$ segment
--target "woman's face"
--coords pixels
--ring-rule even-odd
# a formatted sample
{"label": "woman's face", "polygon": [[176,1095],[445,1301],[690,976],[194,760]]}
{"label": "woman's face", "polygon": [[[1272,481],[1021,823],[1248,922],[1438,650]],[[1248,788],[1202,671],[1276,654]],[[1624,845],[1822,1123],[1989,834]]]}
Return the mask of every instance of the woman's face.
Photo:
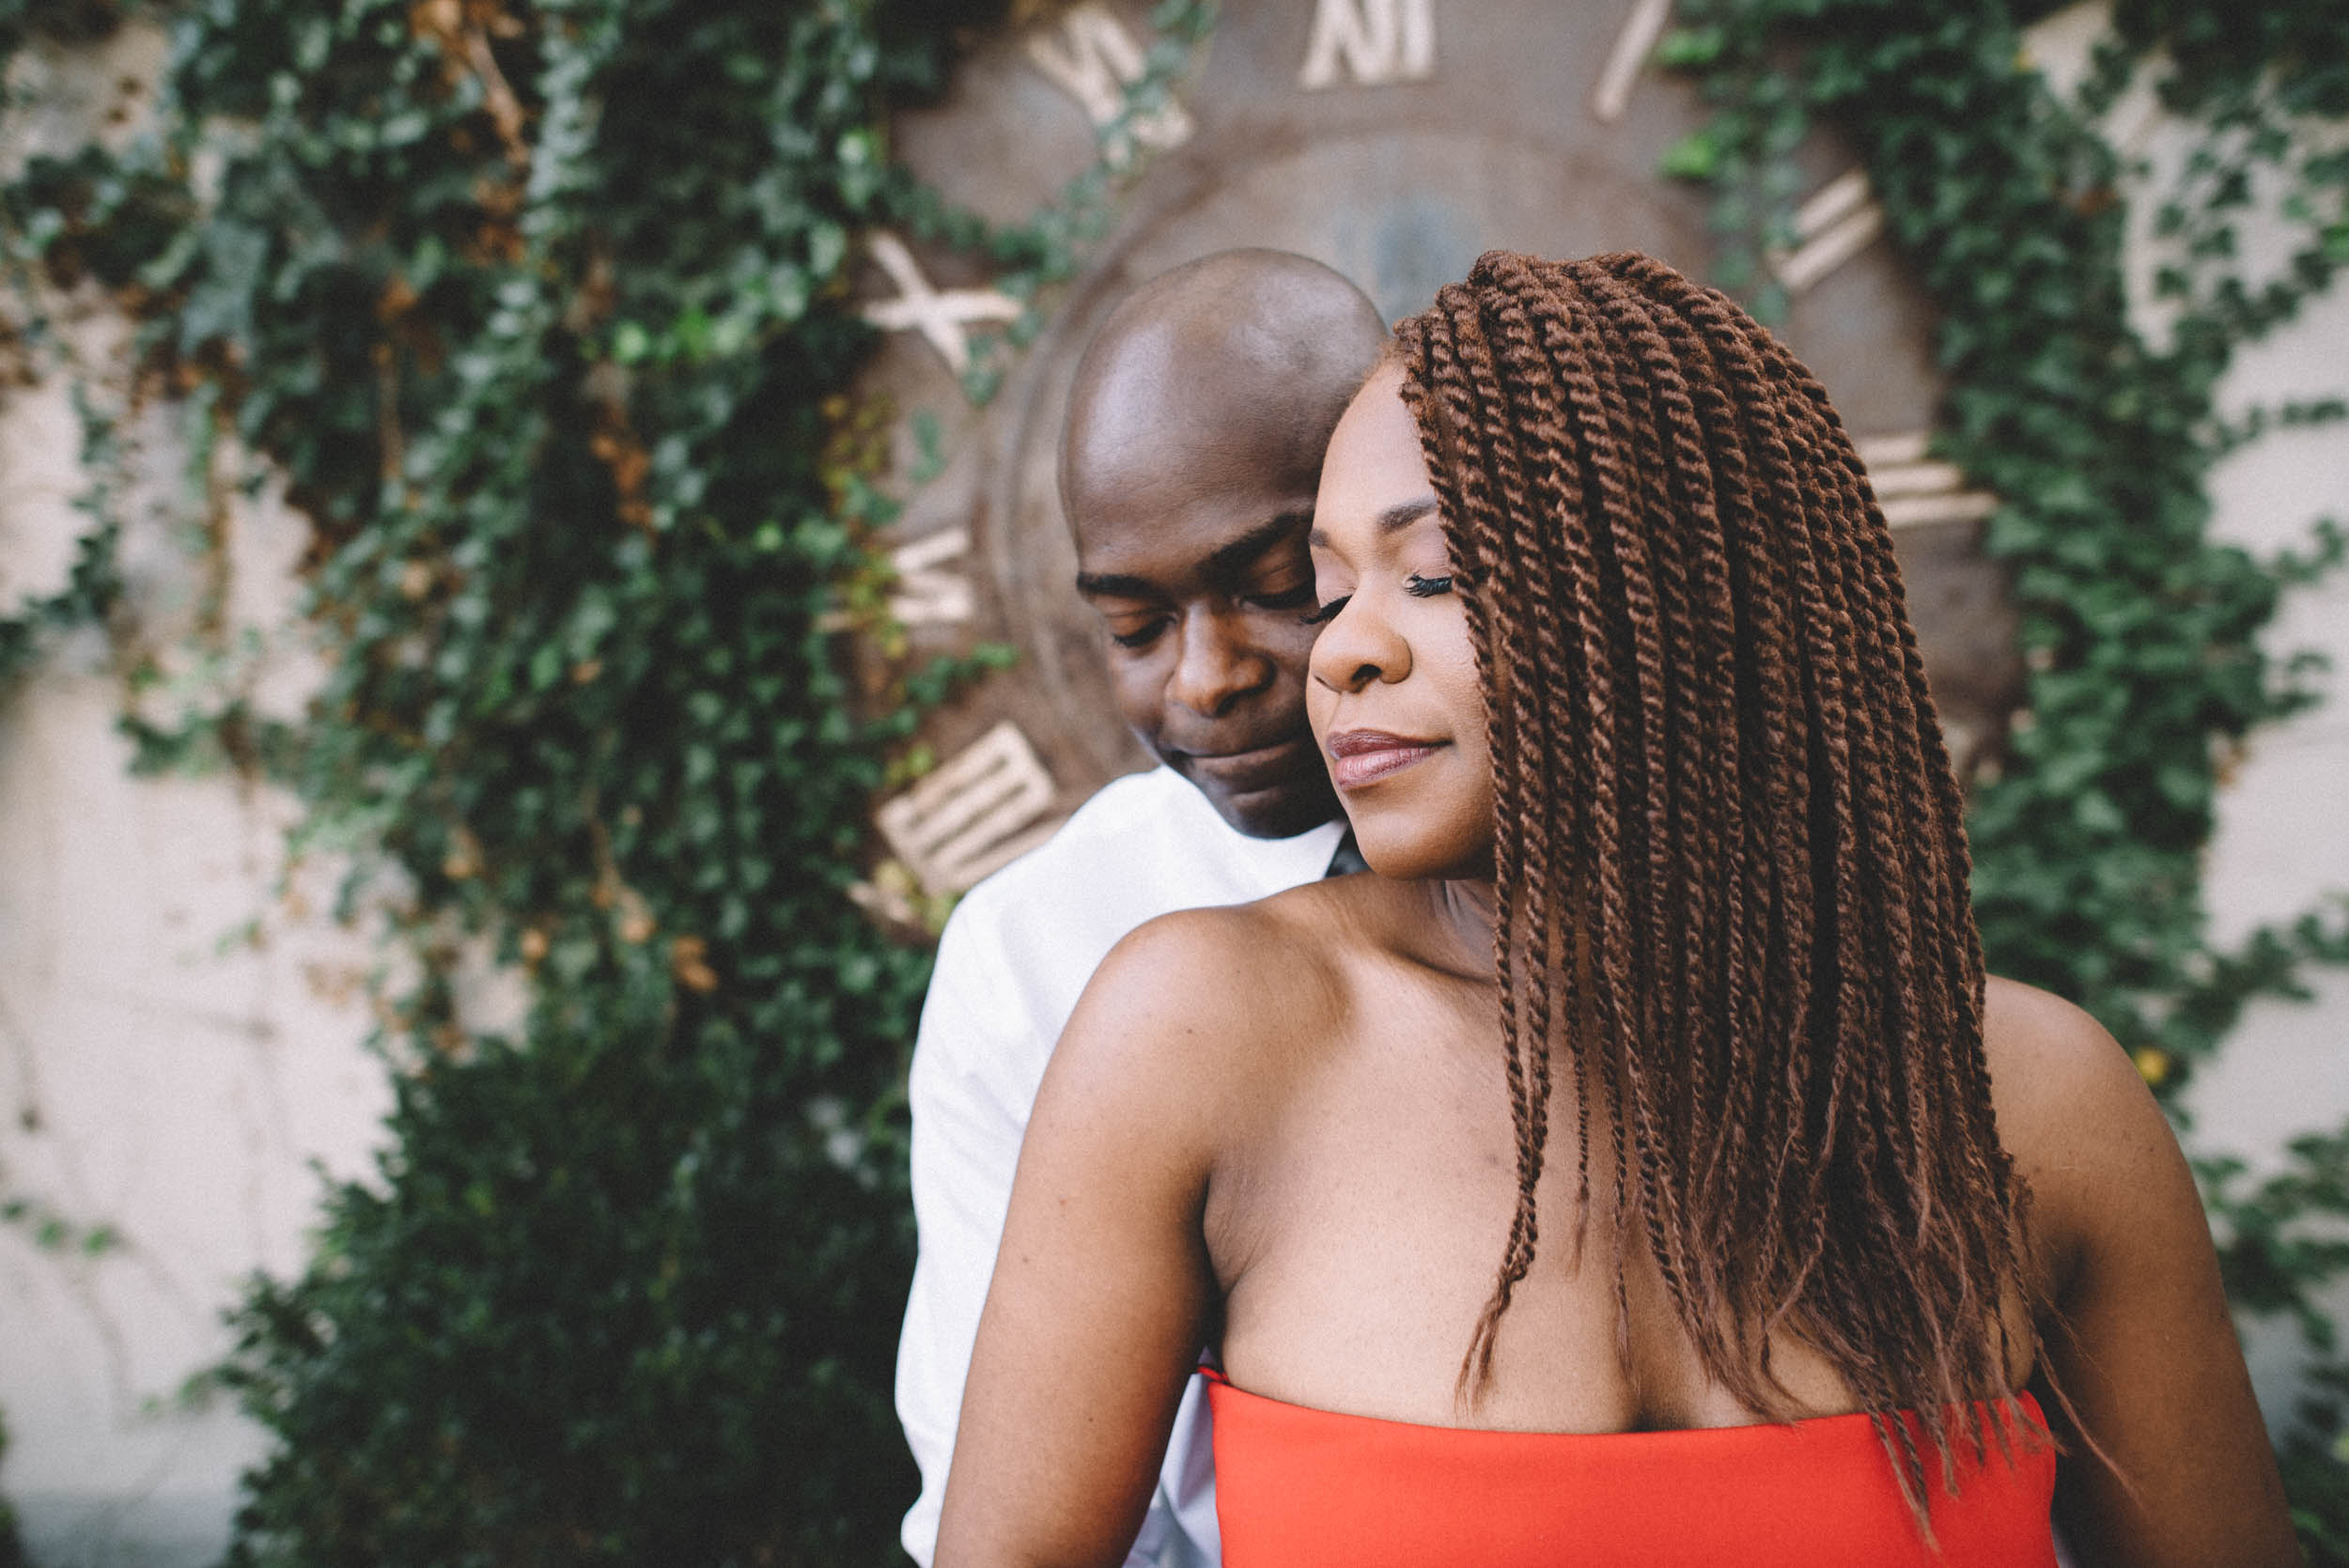
{"label": "woman's face", "polygon": [[1491,876],[1494,829],[1491,768],[1470,633],[1413,418],[1401,396],[1402,370],[1391,365],[1376,373],[1353,401],[1331,435],[1321,475],[1309,542],[1321,627],[1310,659],[1307,700],[1311,723],[1366,862],[1382,876],[1400,878]]}

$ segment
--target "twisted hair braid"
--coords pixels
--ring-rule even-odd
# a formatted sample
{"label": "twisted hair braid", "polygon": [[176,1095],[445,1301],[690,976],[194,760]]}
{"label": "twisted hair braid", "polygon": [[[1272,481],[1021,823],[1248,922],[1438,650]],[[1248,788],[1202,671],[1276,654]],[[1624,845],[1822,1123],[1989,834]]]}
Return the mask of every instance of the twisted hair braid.
{"label": "twisted hair braid", "polygon": [[1885,522],[1847,434],[1815,378],[1733,303],[1649,257],[1626,254],[1556,264],[1496,251],[1397,330],[1404,381],[1468,601],[1495,768],[1498,978],[1504,1072],[1517,1143],[1517,1201],[1494,1289],[1463,1358],[1463,1398],[1486,1386],[1501,1323],[1533,1261],[1555,1049],[1570,1052],[1577,1128],[1578,1253],[1594,1203],[1592,1127],[1604,1124],[1620,1348],[1629,1349],[1624,1248],[1643,1242],[1704,1373],[1753,1409],[1782,1416],[1793,1402],[1769,1368],[1772,1336],[1789,1329],[1825,1356],[1872,1414],[1921,1521],[1928,1452],[1952,1475],[1955,1439],[1983,1447],[1985,1424],[1951,1419],[1976,1400],[2014,1403],[2006,1301],[2037,1305],[2021,1250],[2022,1186],[1997,1137],[1982,1037],[1985,976],[1969,907],[1961,800],[1934,712]]}

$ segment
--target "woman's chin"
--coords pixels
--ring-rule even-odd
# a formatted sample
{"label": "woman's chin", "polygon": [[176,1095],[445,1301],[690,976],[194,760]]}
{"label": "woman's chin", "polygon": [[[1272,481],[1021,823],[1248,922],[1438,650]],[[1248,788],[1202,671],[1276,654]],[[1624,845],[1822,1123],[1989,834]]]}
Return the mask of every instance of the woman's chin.
{"label": "woman's chin", "polygon": [[1480,747],[1462,754],[1448,748],[1440,755],[1455,766],[1439,771],[1423,764],[1396,778],[1349,789],[1341,784],[1339,794],[1366,865],[1382,877],[1397,880],[1491,878],[1494,865],[1495,808],[1487,764]]}
{"label": "woman's chin", "polygon": [[1353,822],[1357,846],[1370,870],[1390,880],[1490,879],[1494,873],[1494,846],[1490,832],[1469,834],[1412,831],[1411,825],[1379,820],[1367,814]]}

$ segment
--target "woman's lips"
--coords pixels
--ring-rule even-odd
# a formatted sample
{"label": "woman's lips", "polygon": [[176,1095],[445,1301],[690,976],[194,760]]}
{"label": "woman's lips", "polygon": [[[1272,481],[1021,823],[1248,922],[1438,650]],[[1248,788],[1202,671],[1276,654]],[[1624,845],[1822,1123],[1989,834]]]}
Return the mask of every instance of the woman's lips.
{"label": "woman's lips", "polygon": [[1354,730],[1332,735],[1328,741],[1332,780],[1339,789],[1357,788],[1377,781],[1429,756],[1446,742],[1415,738],[1369,730]]}

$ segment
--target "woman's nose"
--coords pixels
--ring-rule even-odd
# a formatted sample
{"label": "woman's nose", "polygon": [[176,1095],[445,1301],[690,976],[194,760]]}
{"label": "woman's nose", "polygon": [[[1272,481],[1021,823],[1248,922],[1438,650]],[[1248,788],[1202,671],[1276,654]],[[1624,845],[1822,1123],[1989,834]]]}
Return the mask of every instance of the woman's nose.
{"label": "woman's nose", "polygon": [[1377,612],[1377,605],[1358,594],[1319,631],[1308,666],[1314,680],[1335,691],[1355,691],[1375,683],[1390,683],[1406,678],[1411,666],[1408,644]]}

